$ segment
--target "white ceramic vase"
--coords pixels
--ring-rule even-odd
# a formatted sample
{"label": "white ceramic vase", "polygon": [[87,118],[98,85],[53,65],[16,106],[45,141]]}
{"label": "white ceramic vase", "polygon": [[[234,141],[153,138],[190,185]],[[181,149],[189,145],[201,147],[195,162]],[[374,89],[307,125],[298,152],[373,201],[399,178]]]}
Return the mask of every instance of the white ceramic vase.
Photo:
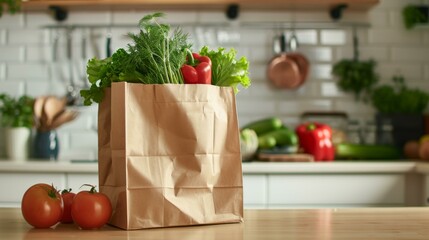
{"label": "white ceramic vase", "polygon": [[29,128],[23,127],[19,127],[15,128],[5,128],[5,137],[6,157],[13,161],[23,161],[28,159],[31,131]]}

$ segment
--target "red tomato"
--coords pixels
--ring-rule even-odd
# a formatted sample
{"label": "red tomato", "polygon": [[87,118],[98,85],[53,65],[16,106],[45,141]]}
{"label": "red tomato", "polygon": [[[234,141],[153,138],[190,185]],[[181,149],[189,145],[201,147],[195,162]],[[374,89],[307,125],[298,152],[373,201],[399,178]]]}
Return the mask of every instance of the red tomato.
{"label": "red tomato", "polygon": [[77,225],[83,229],[96,229],[101,227],[108,222],[111,216],[112,212],[112,206],[108,197],[104,194],[96,191],[94,186],[91,186],[91,191],[80,191],[75,197],[72,204],[71,213],[73,220]]}
{"label": "red tomato", "polygon": [[37,228],[48,228],[54,225],[59,222],[62,216],[63,212],[63,202],[61,197],[57,190],[52,186],[44,183],[40,183],[32,186],[24,193],[21,204],[21,209],[24,219],[31,225]]}
{"label": "red tomato", "polygon": [[73,200],[76,194],[71,192],[71,189],[68,190],[66,189],[61,192],[61,196],[63,200],[64,204],[63,215],[61,221],[61,223],[73,223],[73,220],[71,214],[71,208]]}

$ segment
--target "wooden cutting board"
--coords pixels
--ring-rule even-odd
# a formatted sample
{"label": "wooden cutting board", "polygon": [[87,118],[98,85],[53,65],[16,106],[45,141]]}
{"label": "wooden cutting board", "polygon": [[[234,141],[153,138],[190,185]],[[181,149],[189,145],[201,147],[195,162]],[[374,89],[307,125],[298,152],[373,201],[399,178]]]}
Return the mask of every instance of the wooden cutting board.
{"label": "wooden cutting board", "polygon": [[314,161],[314,157],[312,155],[303,153],[287,154],[277,154],[263,153],[259,153],[257,158],[261,161],[274,162],[312,162]]}

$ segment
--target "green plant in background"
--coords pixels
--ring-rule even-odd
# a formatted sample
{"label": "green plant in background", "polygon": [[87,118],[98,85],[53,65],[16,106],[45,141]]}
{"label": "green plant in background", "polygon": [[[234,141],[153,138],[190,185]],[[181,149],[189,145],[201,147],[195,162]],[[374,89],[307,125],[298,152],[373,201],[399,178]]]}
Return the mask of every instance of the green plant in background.
{"label": "green plant in background", "polygon": [[7,8],[8,12],[12,14],[15,13],[20,10],[21,2],[21,0],[0,0],[0,18],[5,10],[5,6]]}
{"label": "green plant in background", "polygon": [[30,97],[25,95],[18,98],[13,98],[5,94],[0,94],[0,106],[1,122],[2,126],[7,127],[24,127],[31,128],[33,125],[33,109],[34,99]]}
{"label": "green plant in background", "polygon": [[377,87],[372,90],[371,95],[371,101],[373,105],[380,113],[391,114],[395,114],[399,113],[404,114],[421,114],[426,108],[428,104],[429,100],[429,94],[418,89],[411,89],[406,86],[405,81],[403,76],[394,76],[392,80],[394,84],[390,85],[385,84]]}
{"label": "green plant in background", "polygon": [[357,100],[361,99],[366,100],[368,96],[367,95],[375,85],[378,81],[379,77],[375,72],[376,62],[372,60],[364,61],[359,61],[355,59],[352,60],[344,59],[335,64],[333,68],[332,72],[334,76],[338,77],[338,81],[337,84],[340,89],[345,92],[350,92],[354,94]]}
{"label": "green plant in background", "polygon": [[428,18],[427,14],[424,14],[424,12],[420,10],[419,6],[413,5],[408,5],[403,8],[402,15],[404,24],[406,29],[410,29],[414,28],[417,24],[422,23],[428,22]]}

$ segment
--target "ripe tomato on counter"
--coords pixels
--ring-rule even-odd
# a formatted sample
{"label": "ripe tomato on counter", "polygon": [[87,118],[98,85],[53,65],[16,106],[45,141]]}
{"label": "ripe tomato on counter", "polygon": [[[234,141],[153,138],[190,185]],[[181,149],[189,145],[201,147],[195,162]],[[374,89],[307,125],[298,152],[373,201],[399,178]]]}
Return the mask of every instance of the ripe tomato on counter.
{"label": "ripe tomato on counter", "polygon": [[61,219],[61,223],[73,223],[73,220],[71,214],[71,208],[73,201],[74,198],[76,194],[70,191],[73,191],[70,189],[65,189],[61,192],[61,196],[63,200],[64,206],[63,211],[63,215]]}
{"label": "ripe tomato on counter", "polygon": [[112,206],[109,199],[105,194],[97,192],[94,186],[85,184],[85,186],[90,186],[92,190],[86,191],[79,191],[74,198],[71,210],[71,214],[74,222],[83,229],[96,229],[101,227],[108,222],[111,216],[112,212]]}
{"label": "ripe tomato on counter", "polygon": [[44,183],[39,183],[32,186],[24,193],[21,204],[21,210],[24,218],[28,223],[36,228],[48,228],[54,225],[60,221],[63,213],[63,201],[60,195],[56,189],[52,186]]}

